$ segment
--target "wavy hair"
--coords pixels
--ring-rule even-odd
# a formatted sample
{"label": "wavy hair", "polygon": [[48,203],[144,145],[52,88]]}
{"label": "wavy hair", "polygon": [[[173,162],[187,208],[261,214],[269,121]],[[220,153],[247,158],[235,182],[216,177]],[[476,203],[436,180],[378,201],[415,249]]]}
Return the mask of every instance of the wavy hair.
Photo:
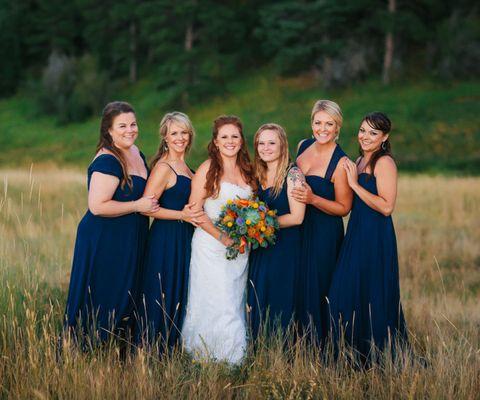
{"label": "wavy hair", "polygon": [[210,161],[209,171],[207,171],[205,188],[206,192],[206,197],[217,197],[220,189],[220,181],[224,171],[223,167],[223,163],[220,152],[215,143],[220,128],[226,125],[233,125],[239,129],[242,141],[241,147],[237,155],[236,164],[239,168],[243,178],[246,182],[254,191],[258,188],[255,180],[254,173],[243,132],[243,125],[239,117],[223,115],[218,117],[214,120],[212,132],[212,138],[208,145],[208,153]]}
{"label": "wavy hair", "polygon": [[[374,129],[379,130],[384,134],[389,134],[391,130],[392,126],[391,122],[387,115],[383,113],[379,112],[373,112],[368,114],[362,119],[361,124],[365,121]],[[365,168],[370,170],[370,176],[373,175],[375,166],[379,158],[386,155],[391,157],[392,159],[394,158],[391,151],[391,145],[388,137],[385,142],[383,142],[379,149],[374,152]],[[359,152],[362,157],[364,156],[363,152],[360,145]]]}
{"label": "wavy hair", "polygon": [[185,150],[185,154],[189,154],[188,153],[192,145],[195,134],[195,131],[191,122],[188,116],[182,112],[174,111],[164,115],[160,123],[159,128],[160,143],[157,152],[150,163],[150,169],[152,169],[156,164],[168,151],[168,147],[165,139],[167,135],[170,128],[170,125],[174,122],[184,127],[184,129],[188,132],[189,136],[189,142]]}
{"label": "wavy hair", "polygon": [[119,161],[121,165],[123,176],[121,180],[121,188],[124,189],[126,183],[131,190],[133,187],[132,179],[127,171],[127,162],[121,150],[114,145],[112,137],[109,132],[112,127],[115,117],[123,113],[131,113],[136,114],[133,108],[129,103],[121,101],[115,101],[107,104],[103,110],[100,128],[100,137],[96,149],[96,153],[102,149],[106,149],[113,153]]}
{"label": "wavy hair", "polygon": [[277,197],[280,193],[284,184],[288,171],[290,160],[287,136],[283,127],[274,123],[267,123],[259,127],[254,137],[254,149],[255,153],[254,162],[254,169],[256,177],[262,186],[266,186],[268,166],[266,162],[262,160],[259,154],[258,149],[259,138],[261,133],[266,130],[270,130],[275,131],[280,141],[280,156],[275,175],[272,193],[274,197]]}

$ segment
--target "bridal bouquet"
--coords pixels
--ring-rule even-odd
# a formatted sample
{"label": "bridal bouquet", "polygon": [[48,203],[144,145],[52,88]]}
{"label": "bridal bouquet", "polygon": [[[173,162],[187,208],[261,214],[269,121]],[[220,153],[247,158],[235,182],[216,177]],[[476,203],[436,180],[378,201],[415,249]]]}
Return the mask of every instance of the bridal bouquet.
{"label": "bridal bouquet", "polygon": [[227,247],[226,258],[229,260],[235,259],[239,254],[243,254],[246,250],[251,248],[266,247],[275,244],[276,237],[275,233],[279,226],[276,214],[276,210],[269,210],[265,203],[256,198],[245,199],[237,198],[239,199],[230,200],[223,206],[218,219],[215,224],[219,228],[227,234],[234,240],[234,245]]}

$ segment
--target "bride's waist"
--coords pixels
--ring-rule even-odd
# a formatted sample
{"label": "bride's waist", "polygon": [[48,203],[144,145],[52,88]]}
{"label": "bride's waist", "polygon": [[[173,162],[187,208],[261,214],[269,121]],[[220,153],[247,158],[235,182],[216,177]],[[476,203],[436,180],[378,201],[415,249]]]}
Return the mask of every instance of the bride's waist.
{"label": "bride's waist", "polygon": [[[198,226],[193,234],[192,241],[192,248],[198,246],[202,248],[207,248],[211,251],[215,253],[221,253],[223,258],[226,253],[226,247],[221,242]],[[243,256],[248,257],[248,251],[244,254],[240,254],[239,257],[242,258]]]}

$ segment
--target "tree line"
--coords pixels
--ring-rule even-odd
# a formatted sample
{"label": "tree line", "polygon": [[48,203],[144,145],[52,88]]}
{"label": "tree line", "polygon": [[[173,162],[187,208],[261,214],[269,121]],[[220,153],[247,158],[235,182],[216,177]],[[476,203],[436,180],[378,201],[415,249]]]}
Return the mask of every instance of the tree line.
{"label": "tree line", "polygon": [[157,90],[165,90],[172,102],[185,106],[206,96],[224,91],[228,81],[236,77],[240,71],[247,72],[265,65],[271,65],[281,74],[289,76],[311,70],[324,86],[344,85],[371,76],[378,76],[386,84],[399,77],[415,74],[427,74],[449,79],[476,76],[480,59],[480,31],[478,3],[471,0],[448,1],[444,0],[313,0],[309,1],[265,0],[184,0],[176,2],[163,0],[105,0],[100,2],[95,0],[0,0],[0,51],[2,62],[0,66],[0,96],[10,96],[23,85],[31,85],[45,111],[60,115],[67,120],[81,119],[107,97],[112,83],[117,81],[133,83],[144,76],[149,76]]}

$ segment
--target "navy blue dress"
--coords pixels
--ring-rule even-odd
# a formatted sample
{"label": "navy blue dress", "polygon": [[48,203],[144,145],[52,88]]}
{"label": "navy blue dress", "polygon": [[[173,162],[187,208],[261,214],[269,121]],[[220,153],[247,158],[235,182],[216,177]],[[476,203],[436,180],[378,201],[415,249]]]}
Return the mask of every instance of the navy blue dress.
{"label": "navy blue dress", "polygon": [[[78,225],[69,290],[66,308],[66,325],[75,331],[80,329],[84,334],[98,335],[101,340],[109,339],[109,332],[119,335],[129,334],[134,325],[134,300],[138,289],[140,268],[143,258],[148,229],[148,218],[137,213],[133,213],[117,217],[109,217],[95,216],[88,210]],[[97,172],[118,177],[121,182],[123,174],[120,162],[113,155],[104,154],[97,157],[89,166],[87,185],[89,190],[92,173]],[[145,179],[139,176],[131,175],[133,186],[131,190],[126,183],[122,190],[120,182],[112,199],[121,202],[133,201],[142,197],[146,183]]]}
{"label": "navy blue dress", "polygon": [[[340,328],[344,329],[345,341],[356,349],[363,360],[369,355],[372,342],[380,349],[384,349],[390,334],[393,341],[398,334],[401,339],[407,339],[405,322],[400,301],[399,277],[396,238],[391,216],[385,216],[371,208],[355,194],[352,209],[344,242],[339,257],[329,294],[333,326],[334,338],[338,341],[342,332]],[[377,196],[376,178],[363,172],[358,178],[359,185]]]}
{"label": "navy blue dress", "polygon": [[[148,240],[144,267],[142,272],[140,322],[139,327],[144,338],[150,343],[160,340],[163,349],[174,347],[179,341],[185,313],[188,292],[189,272],[193,226],[180,220],[173,220],[155,219],[151,226]],[[191,190],[191,179],[186,176],[177,174],[172,168],[176,175],[176,183],[170,188],[165,190],[159,200],[159,205],[163,208],[174,210],[182,210],[188,202]]]}
{"label": "navy blue dress", "polygon": [[[275,245],[265,248],[260,248],[251,251],[249,262],[248,289],[248,295],[247,302],[250,308],[250,324],[253,338],[257,338],[261,325],[270,330],[274,325],[286,330],[293,317],[295,309],[295,283],[300,265],[300,226],[295,226],[286,228],[282,228],[278,231]],[[287,186],[286,181],[278,197],[273,197],[272,188],[262,189],[260,185],[258,191],[259,198],[267,204],[270,209],[276,209],[278,216],[290,213],[287,192]]]}
{"label": "navy blue dress", "polygon": [[[322,344],[329,334],[329,307],[326,299],[330,286],[333,273],[344,235],[343,217],[330,215],[311,205],[307,205],[301,236],[302,243],[301,254],[301,266],[298,284],[297,312],[301,329],[311,332],[313,340]],[[306,175],[305,179],[315,194],[329,200],[335,200],[334,184],[331,179],[339,161],[345,154],[338,144],[333,153],[324,177],[313,175]],[[296,159],[311,145],[315,143],[315,139],[307,139],[301,144]]]}

